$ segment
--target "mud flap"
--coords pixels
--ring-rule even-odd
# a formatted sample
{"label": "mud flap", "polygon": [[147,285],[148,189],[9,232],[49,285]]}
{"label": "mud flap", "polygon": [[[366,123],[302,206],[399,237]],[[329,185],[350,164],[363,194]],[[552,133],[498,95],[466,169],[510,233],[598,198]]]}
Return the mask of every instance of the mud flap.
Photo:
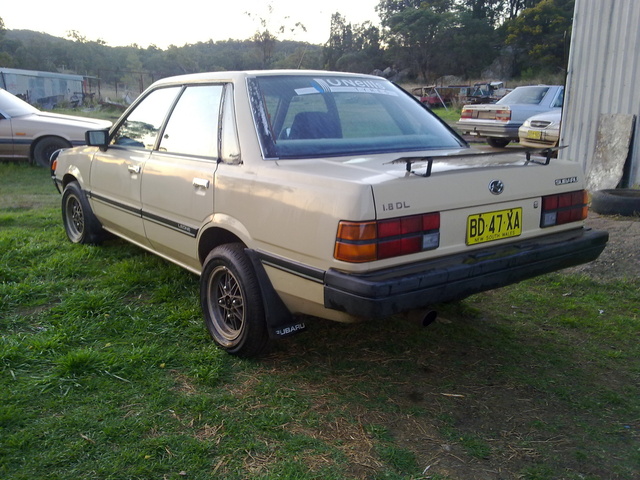
{"label": "mud flap", "polygon": [[259,283],[263,299],[264,308],[267,325],[270,338],[275,339],[283,338],[306,330],[306,324],[302,321],[297,321],[290,312],[273,287],[258,255],[254,250],[249,249],[245,249],[245,252],[251,261],[257,278]]}

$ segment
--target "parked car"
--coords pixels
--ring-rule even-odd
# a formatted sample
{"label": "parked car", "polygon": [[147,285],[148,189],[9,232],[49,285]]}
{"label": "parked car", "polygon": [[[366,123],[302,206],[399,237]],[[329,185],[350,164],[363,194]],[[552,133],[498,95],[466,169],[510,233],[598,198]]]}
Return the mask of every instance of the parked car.
{"label": "parked car", "polygon": [[559,143],[560,130],[562,111],[557,109],[533,116],[527,119],[519,129],[519,142],[522,146],[535,148],[540,147],[557,147]]}
{"label": "parked car", "polygon": [[85,131],[92,129],[108,128],[112,122],[95,119],[43,112],[5,90],[0,89],[0,158],[23,159],[31,161],[39,165],[48,167],[51,154],[56,150],[85,144]]}
{"label": "parked car", "polygon": [[455,85],[449,86],[438,86],[432,85],[413,88],[411,92],[419,101],[429,108],[445,107],[459,100],[463,94],[462,92],[465,92],[471,87]]}
{"label": "parked car", "polygon": [[218,72],[161,79],[144,92],[109,130],[88,131],[88,145],[54,153],[51,176],[62,195],[62,217],[67,236],[72,243],[101,243],[107,231],[200,275],[200,300],[207,329],[215,342],[230,353],[245,356],[257,355],[273,340],[305,329],[307,323],[297,313],[345,322],[412,312],[432,320],[431,306],[595,259],[606,245],[608,233],[584,228],[587,200],[582,169],[576,161],[538,162],[521,153],[495,154],[471,150],[465,141],[408,93],[381,77],[320,71]]}
{"label": "parked car", "polygon": [[461,134],[475,135],[485,137],[490,146],[498,148],[505,147],[512,141],[518,141],[518,130],[525,120],[533,115],[553,110],[561,111],[563,100],[564,87],[551,85],[517,87],[494,104],[484,105],[465,105],[462,110],[460,119],[456,125]]}
{"label": "parked car", "polygon": [[468,88],[465,100],[468,104],[481,104],[494,103],[507,94],[508,92],[503,82],[497,81],[487,82],[476,83],[471,87]]}

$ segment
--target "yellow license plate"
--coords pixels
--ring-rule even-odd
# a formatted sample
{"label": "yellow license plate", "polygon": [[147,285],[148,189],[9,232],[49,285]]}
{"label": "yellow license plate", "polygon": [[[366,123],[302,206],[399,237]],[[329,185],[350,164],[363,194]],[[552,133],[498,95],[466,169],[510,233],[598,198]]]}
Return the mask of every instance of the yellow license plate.
{"label": "yellow license plate", "polygon": [[533,130],[529,130],[527,133],[527,138],[531,139],[540,140],[542,136],[542,132],[541,131]]}
{"label": "yellow license plate", "polygon": [[522,208],[509,209],[471,215],[467,219],[466,243],[470,245],[514,237],[521,235],[522,231]]}

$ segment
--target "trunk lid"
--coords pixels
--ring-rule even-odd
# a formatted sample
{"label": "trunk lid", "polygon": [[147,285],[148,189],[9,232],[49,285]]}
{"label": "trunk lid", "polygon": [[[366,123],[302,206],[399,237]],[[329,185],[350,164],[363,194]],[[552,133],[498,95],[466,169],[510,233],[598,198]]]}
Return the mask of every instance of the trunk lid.
{"label": "trunk lid", "polygon": [[509,105],[485,104],[479,105],[465,105],[461,113],[461,120],[489,120],[508,121],[511,115],[511,111]]}

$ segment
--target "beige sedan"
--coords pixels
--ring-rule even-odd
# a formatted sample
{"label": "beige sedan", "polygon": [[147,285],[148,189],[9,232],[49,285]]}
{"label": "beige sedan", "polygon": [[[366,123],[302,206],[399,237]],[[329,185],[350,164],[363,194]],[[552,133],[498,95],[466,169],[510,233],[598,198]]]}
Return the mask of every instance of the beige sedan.
{"label": "beige sedan", "polygon": [[59,149],[85,144],[85,131],[92,129],[108,128],[112,125],[109,121],[44,112],[39,110],[3,89],[0,89],[0,158],[23,159],[31,161],[41,166],[48,167],[51,154]]}
{"label": "beige sedan", "polygon": [[560,109],[532,116],[526,120],[523,125],[519,128],[519,142],[522,146],[536,148],[557,147],[559,143],[560,128],[562,111]]}

